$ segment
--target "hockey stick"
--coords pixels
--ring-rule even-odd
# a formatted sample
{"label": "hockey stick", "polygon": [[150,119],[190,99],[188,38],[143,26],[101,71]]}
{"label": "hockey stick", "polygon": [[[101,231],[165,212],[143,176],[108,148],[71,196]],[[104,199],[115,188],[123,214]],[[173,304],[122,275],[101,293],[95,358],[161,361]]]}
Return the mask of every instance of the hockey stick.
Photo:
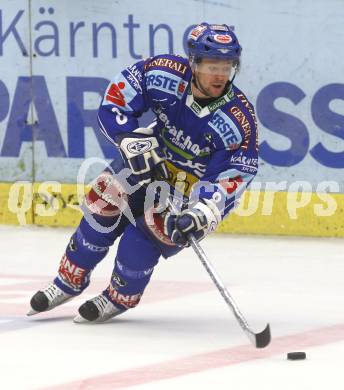
{"label": "hockey stick", "polygon": [[[256,348],[264,348],[270,343],[271,339],[271,335],[269,323],[262,332],[256,333],[251,329],[243,315],[232,297],[226,288],[200,245],[191,232],[187,237],[189,243],[193,249],[208,273],[210,277],[221,294],[225,301],[232,311],[238,322],[241,327],[248,337],[249,339]],[[178,213],[177,209],[173,202],[170,198],[167,198],[168,205],[174,213]]]}

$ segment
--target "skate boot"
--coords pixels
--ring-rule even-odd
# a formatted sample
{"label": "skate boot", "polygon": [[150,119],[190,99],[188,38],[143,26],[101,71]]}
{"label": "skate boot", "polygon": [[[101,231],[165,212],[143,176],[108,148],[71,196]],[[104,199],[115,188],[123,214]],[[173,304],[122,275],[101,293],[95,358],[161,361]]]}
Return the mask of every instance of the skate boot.
{"label": "skate boot", "polygon": [[49,283],[47,287],[42,290],[40,290],[32,297],[30,302],[31,310],[26,314],[29,316],[42,312],[48,311],[70,300],[75,295],[71,295],[64,292],[57,286],[53,283]]}
{"label": "skate boot", "polygon": [[98,296],[87,301],[79,307],[79,315],[74,318],[74,323],[101,323],[106,321],[122,313],[128,309],[124,308],[120,308],[114,305],[103,293]]}

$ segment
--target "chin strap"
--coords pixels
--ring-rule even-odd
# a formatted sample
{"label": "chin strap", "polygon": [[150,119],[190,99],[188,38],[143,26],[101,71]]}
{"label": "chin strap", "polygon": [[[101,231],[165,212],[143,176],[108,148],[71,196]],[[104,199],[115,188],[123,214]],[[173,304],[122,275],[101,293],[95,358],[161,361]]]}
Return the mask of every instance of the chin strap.
{"label": "chin strap", "polygon": [[193,73],[192,82],[195,87],[203,94],[208,97],[211,98],[212,96],[208,94],[204,88],[202,86],[196,76],[194,72]]}

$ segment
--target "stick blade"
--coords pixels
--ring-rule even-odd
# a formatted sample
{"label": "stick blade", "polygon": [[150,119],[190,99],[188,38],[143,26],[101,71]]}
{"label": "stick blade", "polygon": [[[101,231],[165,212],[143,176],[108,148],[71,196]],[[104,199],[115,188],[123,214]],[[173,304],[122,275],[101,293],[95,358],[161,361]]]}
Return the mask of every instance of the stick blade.
{"label": "stick blade", "polygon": [[271,339],[270,325],[268,323],[267,325],[263,331],[255,334],[255,344],[256,348],[263,348],[267,346],[270,343]]}

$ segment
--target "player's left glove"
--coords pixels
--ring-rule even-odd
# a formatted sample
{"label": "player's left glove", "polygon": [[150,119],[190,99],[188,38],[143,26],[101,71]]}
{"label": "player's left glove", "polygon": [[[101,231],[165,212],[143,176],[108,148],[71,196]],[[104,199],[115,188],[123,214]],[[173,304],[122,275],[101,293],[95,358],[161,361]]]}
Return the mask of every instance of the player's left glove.
{"label": "player's left glove", "polygon": [[184,210],[178,216],[171,211],[167,213],[164,219],[164,232],[171,240],[171,241],[180,246],[184,246],[188,244],[188,234],[192,233],[198,241],[204,238],[209,233],[215,230],[221,219],[219,212],[211,202],[206,200],[203,200],[198,202],[191,208]]}
{"label": "player's left glove", "polygon": [[116,142],[124,160],[125,166],[129,168],[139,184],[146,185],[156,178],[163,180],[168,178],[168,172],[164,162],[167,159],[164,151],[160,146],[156,137],[153,136],[153,130],[150,128],[138,128],[132,132],[117,135]]}

